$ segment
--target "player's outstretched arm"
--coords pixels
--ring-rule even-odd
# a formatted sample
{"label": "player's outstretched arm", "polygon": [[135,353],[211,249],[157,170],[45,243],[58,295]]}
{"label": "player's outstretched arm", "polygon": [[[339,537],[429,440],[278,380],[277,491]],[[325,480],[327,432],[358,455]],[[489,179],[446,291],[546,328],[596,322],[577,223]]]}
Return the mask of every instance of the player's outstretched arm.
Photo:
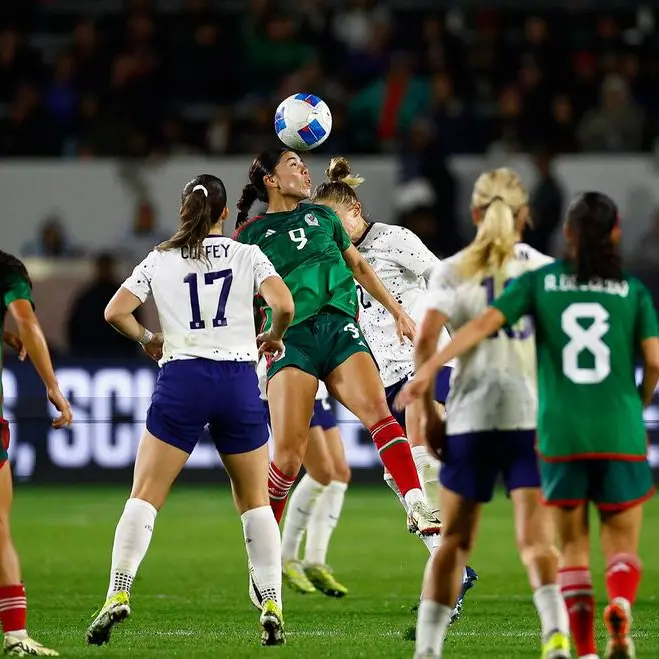
{"label": "player's outstretched arm", "polygon": [[644,368],[643,371],[643,378],[639,389],[644,406],[649,405],[652,400],[657,383],[659,380],[659,338],[655,337],[651,337],[641,341],[641,347],[643,355]]}
{"label": "player's outstretched arm", "polygon": [[368,293],[385,307],[396,319],[397,331],[401,343],[404,337],[414,340],[415,323],[386,288],[375,272],[354,246],[352,245],[342,253],[346,263],[351,270],[355,279]]}
{"label": "player's outstretched arm", "polygon": [[287,286],[279,276],[270,276],[263,280],[258,291],[272,311],[272,323],[269,331],[258,336],[259,354],[268,353],[275,354],[284,350],[282,341],[285,331],[293,320],[295,312],[294,300]]}
{"label": "player's outstretched arm", "polygon": [[141,344],[146,353],[152,358],[157,360],[162,357],[163,338],[161,333],[153,333],[139,323],[133,313],[143,303],[137,296],[122,285],[115,294],[106,307],[104,314],[105,319],[113,328],[126,337]]}
{"label": "player's outstretched arm", "polygon": [[20,341],[28,355],[47,390],[48,397],[60,413],[59,417],[52,422],[55,427],[68,426],[72,420],[72,415],[69,403],[61,393],[53,367],[47,343],[38,319],[29,300],[23,299],[18,299],[8,304],[8,310],[17,325]]}
{"label": "player's outstretched arm", "polygon": [[486,338],[497,331],[506,324],[506,319],[500,311],[490,307],[478,317],[472,320],[461,328],[454,336],[451,342],[435,354],[418,370],[414,376],[403,388],[396,398],[394,405],[397,410],[401,410],[415,400],[421,397],[428,388],[439,370],[449,361],[462,355]]}

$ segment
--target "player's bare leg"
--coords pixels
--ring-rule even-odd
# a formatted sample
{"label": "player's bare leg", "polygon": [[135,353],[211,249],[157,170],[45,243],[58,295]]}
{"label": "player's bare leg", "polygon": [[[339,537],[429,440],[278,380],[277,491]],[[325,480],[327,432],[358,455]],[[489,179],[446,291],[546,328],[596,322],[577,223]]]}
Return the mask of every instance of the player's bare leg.
{"label": "player's bare leg", "polygon": [[465,500],[461,495],[441,487],[441,497],[443,513],[442,549],[432,554],[426,566],[423,587],[423,598],[419,607],[417,622],[415,658],[420,659],[439,659],[442,655],[443,645],[451,619],[452,610],[461,586],[463,572],[476,538],[481,506],[479,503]]}
{"label": "player's bare leg", "polygon": [[27,603],[25,591],[21,578],[19,559],[11,537],[10,524],[10,515],[13,499],[13,489],[10,463],[6,460],[0,469],[0,621],[4,635],[4,651],[6,655],[21,656],[59,656],[56,651],[46,648],[29,637],[26,629]]}
{"label": "player's bare leg", "polygon": [[[338,428],[334,427],[326,430],[320,430],[323,436],[323,441],[312,449],[319,452],[323,462],[330,466],[330,481],[318,500],[310,520],[307,532],[304,562],[305,574],[313,585],[324,594],[334,597],[343,597],[348,593],[348,589],[336,579],[327,562],[327,556],[330,540],[339,520],[347,487],[351,477],[351,473],[346,458],[342,440]],[[312,442],[310,442],[307,456],[312,448]]]}
{"label": "player's bare leg", "polygon": [[578,657],[593,659],[597,656],[595,633],[595,603],[590,566],[589,516],[587,503],[569,508],[552,508],[554,521],[559,539],[561,555],[558,580],[569,616],[571,634]]}
{"label": "player's bare leg", "polygon": [[132,491],[115,531],[110,578],[106,601],[87,630],[86,638],[89,644],[101,645],[109,641],[112,628],[115,624],[124,620],[130,615],[130,591],[138,569],[147,552],[151,539],[157,513],[164,503],[173,483],[188,459],[187,452],[159,440],[146,429],[138,447],[135,465]]}
{"label": "player's bare leg", "polygon": [[279,645],[285,643],[282,603],[282,585],[281,540],[279,528],[269,503],[268,486],[268,475],[269,454],[267,444],[246,453],[221,455],[223,463],[231,480],[235,503],[242,522],[249,567],[249,595],[260,610],[261,639],[262,645]]}
{"label": "player's bare leg", "polygon": [[643,513],[641,504],[623,510],[610,512],[600,511],[601,527],[601,542],[606,564],[606,584],[609,601],[604,613],[604,617],[609,637],[605,655],[606,659],[634,659],[635,649],[630,635],[632,620],[631,610],[635,601],[642,574],[642,564],[638,556],[638,549]]}
{"label": "player's bare leg", "polygon": [[553,545],[554,527],[550,513],[541,503],[539,488],[517,488],[510,493],[513,502],[517,544],[521,559],[526,568],[530,584],[533,591],[533,599],[540,619],[543,649],[542,659],[570,659],[569,621],[566,607],[557,582],[558,560],[559,553]]}
{"label": "player's bare leg", "polygon": [[347,408],[368,428],[384,466],[391,475],[408,505],[410,514],[421,535],[434,535],[439,533],[441,524],[425,502],[409,445],[403,430],[397,421],[391,416],[380,377],[372,357],[363,351],[353,354],[331,372],[325,381],[331,395]]}
{"label": "player's bare leg", "polygon": [[290,491],[297,477],[307,450],[309,426],[313,413],[315,397],[318,386],[317,378],[297,368],[287,367],[277,372],[268,382],[268,401],[274,445],[274,455],[270,464],[268,486],[271,506],[278,524],[282,517]]}

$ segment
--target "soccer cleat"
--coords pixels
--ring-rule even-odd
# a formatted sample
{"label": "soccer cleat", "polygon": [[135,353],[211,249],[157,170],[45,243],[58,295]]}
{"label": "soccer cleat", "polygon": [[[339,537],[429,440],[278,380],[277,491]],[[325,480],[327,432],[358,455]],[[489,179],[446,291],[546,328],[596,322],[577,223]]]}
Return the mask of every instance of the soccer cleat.
{"label": "soccer cleat", "polygon": [[409,510],[408,529],[412,532],[417,533],[422,536],[430,536],[439,534],[441,531],[441,522],[436,515],[428,506],[425,502],[420,500],[413,504]]}
{"label": "soccer cleat", "polygon": [[4,655],[24,657],[31,656],[59,656],[58,652],[52,649],[47,648],[33,639],[27,636],[21,637],[7,633],[4,637]]}
{"label": "soccer cleat", "polygon": [[292,589],[301,594],[310,594],[316,592],[315,586],[309,579],[306,573],[303,565],[301,561],[297,559],[291,559],[284,562],[283,567],[283,576],[285,581]]}
{"label": "soccer cleat", "polygon": [[556,630],[543,645],[541,659],[570,659],[571,655],[570,648],[570,641],[569,636]]}
{"label": "soccer cleat", "polygon": [[111,631],[114,625],[126,619],[131,614],[130,603],[130,596],[128,592],[122,591],[115,594],[107,599],[104,605],[95,616],[93,621],[86,631],[86,640],[88,644],[98,645],[102,645],[109,642]]}
{"label": "soccer cleat", "polygon": [[467,592],[472,589],[478,579],[478,576],[474,569],[467,565],[466,570],[466,574],[462,584],[461,590],[451,615],[450,624],[453,624],[460,617],[464,602],[464,599]]}
{"label": "soccer cleat", "polygon": [[304,571],[311,584],[318,590],[324,594],[331,597],[340,598],[348,594],[348,589],[335,579],[331,570],[328,566],[317,564],[309,564],[304,567]]}
{"label": "soccer cleat", "polygon": [[261,644],[264,646],[272,646],[285,644],[285,639],[283,619],[283,614],[281,608],[272,600],[266,600],[263,604],[260,620],[261,630]]}
{"label": "soccer cleat", "polygon": [[632,620],[631,609],[628,601],[622,598],[616,598],[607,606],[604,612],[604,620],[609,636],[605,654],[605,659],[634,659],[636,655],[634,644],[630,636]]}

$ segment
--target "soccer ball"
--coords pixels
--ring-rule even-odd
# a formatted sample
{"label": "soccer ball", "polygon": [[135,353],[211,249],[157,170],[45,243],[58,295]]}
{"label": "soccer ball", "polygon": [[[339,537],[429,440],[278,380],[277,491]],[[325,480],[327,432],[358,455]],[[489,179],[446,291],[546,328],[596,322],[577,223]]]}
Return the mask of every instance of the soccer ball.
{"label": "soccer ball", "polygon": [[274,124],[275,130],[280,140],[291,149],[298,151],[305,151],[313,149],[323,143],[329,136],[332,126],[332,116],[329,108],[323,100],[313,94],[299,93],[286,98],[278,107],[275,115]]}

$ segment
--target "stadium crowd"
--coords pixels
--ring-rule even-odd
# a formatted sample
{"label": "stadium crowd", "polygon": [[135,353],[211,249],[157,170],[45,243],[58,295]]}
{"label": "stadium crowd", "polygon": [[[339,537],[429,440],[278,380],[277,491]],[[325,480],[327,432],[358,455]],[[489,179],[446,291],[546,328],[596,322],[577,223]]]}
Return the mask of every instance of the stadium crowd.
{"label": "stadium crowd", "polygon": [[122,13],[103,12],[114,3],[94,3],[94,15],[84,16],[66,9],[67,2],[26,0],[0,7],[0,156],[146,156],[197,152],[217,154],[257,152],[272,142],[272,110],[278,100],[304,88],[327,99],[335,115],[332,149],[344,152],[390,152],[406,148],[418,129],[432,132],[435,148],[446,154],[479,153],[492,149],[529,150],[541,144],[559,152],[635,152],[653,149],[657,131],[659,64],[654,17],[649,9],[631,9],[615,14],[563,10],[540,14],[493,10],[452,10],[447,13],[429,13],[411,8],[391,10],[373,0],[302,0],[289,11],[278,9],[271,0],[250,0],[248,10],[225,10],[208,0],[185,0],[177,13],[160,11],[152,0],[126,0]]}

